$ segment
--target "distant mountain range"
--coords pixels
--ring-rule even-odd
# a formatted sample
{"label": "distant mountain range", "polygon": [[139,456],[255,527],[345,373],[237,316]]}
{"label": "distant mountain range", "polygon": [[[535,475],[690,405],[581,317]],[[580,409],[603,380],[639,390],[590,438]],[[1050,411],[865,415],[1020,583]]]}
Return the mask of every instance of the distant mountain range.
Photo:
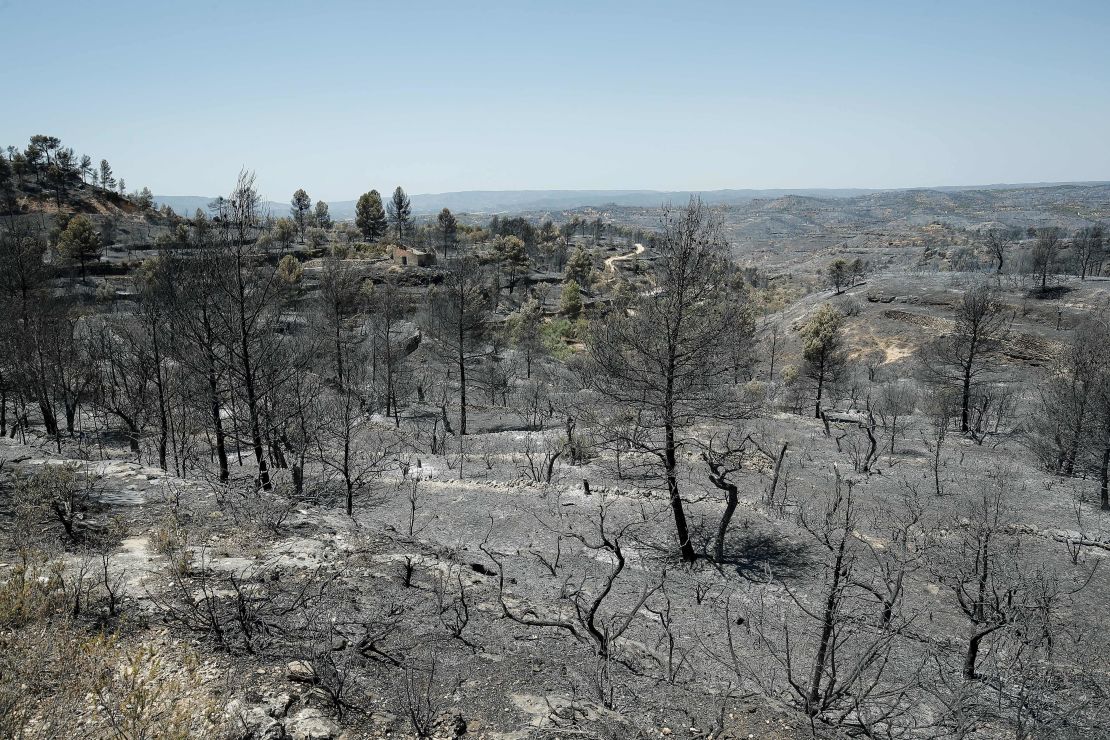
{"label": "distant mountain range", "polygon": [[[1023,189],[1064,185],[1088,185],[1100,183],[1027,183],[968,186],[947,186],[913,189],[876,189],[854,188],[832,189],[810,188],[788,189],[732,189],[705,191],[599,190],[536,190],[468,191],[410,195],[413,209],[416,215],[431,215],[446,207],[457,213],[488,214],[546,211],[561,211],[579,208],[614,206],[653,208],[665,203],[684,203],[693,195],[698,195],[708,203],[733,205],[792,196],[828,199],[844,199],[886,192],[905,192],[911,190],[928,190],[940,192]],[[157,205],[168,205],[180,214],[193,214],[198,208],[206,209],[214,197],[155,195]],[[329,202],[330,213],[335,220],[354,219],[356,200]],[[287,215],[290,203],[267,201],[264,205],[274,216]]]}

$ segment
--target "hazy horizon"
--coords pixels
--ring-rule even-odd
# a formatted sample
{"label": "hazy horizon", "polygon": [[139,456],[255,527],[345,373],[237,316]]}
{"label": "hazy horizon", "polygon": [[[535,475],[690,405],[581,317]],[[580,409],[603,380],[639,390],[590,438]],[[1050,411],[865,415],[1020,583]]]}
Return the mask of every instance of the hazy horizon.
{"label": "hazy horizon", "polygon": [[[205,0],[149,14],[146,4],[56,2],[43,7],[8,2],[0,11],[11,29],[0,58],[18,72],[7,85],[0,143],[22,145],[34,133],[52,133],[81,153],[107,158],[131,188],[204,196],[226,193],[240,168],[254,169],[265,197],[281,201],[303,186],[315,200],[348,200],[374,187],[384,192],[399,184],[411,193],[524,190],[902,189],[919,187],[1103,181],[1110,175],[1110,152],[1102,124],[1110,115],[1110,71],[1102,42],[1110,28],[1110,6],[1087,0],[1046,7],[1002,2],[936,3],[923,7],[798,3],[785,7],[719,2],[526,5],[425,3],[418,10],[341,2],[311,8],[285,3],[242,2],[232,6]],[[52,15],[67,18],[64,24],[43,22]]]}
{"label": "hazy horizon", "polygon": [[[659,194],[684,193],[763,192],[790,192],[813,191],[845,192],[849,191],[890,192],[910,190],[943,190],[958,189],[965,190],[986,189],[1051,187],[1077,185],[1093,185],[1110,183],[1110,179],[1082,180],[1023,182],[960,183],[921,184],[896,187],[810,187],[806,186],[788,187],[765,187],[755,186],[681,189],[677,188],[665,188],[661,189],[626,187],[598,188],[550,188],[542,187],[465,189],[433,192],[406,192],[409,196],[429,197],[469,193],[632,193]],[[165,193],[157,192],[155,197],[217,197],[226,193],[203,194],[199,193]],[[356,201],[359,193],[346,197],[332,198],[334,202]],[[274,201],[283,200],[266,193],[262,193],[263,200]],[[383,188],[375,188],[382,192]]]}

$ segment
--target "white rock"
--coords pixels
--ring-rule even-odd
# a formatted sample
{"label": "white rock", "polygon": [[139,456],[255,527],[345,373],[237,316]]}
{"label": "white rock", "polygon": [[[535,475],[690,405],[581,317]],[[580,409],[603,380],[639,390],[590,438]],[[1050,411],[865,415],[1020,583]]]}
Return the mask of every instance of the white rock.
{"label": "white rock", "polygon": [[317,679],[316,673],[313,667],[307,662],[300,660],[296,660],[288,663],[287,668],[287,675],[290,680],[308,683],[315,683]]}
{"label": "white rock", "polygon": [[286,722],[285,729],[287,736],[293,740],[331,740],[338,737],[340,730],[334,722],[322,716],[319,710],[314,708],[303,708],[294,717]]}
{"label": "white rock", "polygon": [[261,707],[249,705],[238,699],[234,699],[226,706],[226,713],[237,728],[247,731],[250,737],[260,740],[280,740],[284,737],[285,731],[281,723],[269,716],[265,710]]}

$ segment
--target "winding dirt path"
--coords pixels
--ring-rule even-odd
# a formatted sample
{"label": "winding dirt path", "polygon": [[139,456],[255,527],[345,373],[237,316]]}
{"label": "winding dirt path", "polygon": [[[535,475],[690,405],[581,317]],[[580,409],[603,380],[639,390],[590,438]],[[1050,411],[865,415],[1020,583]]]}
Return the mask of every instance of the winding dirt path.
{"label": "winding dirt path", "polygon": [[644,246],[640,243],[636,243],[632,252],[619,255],[615,255],[609,258],[604,261],[607,271],[616,273],[615,262],[630,259],[644,252],[645,250]]}

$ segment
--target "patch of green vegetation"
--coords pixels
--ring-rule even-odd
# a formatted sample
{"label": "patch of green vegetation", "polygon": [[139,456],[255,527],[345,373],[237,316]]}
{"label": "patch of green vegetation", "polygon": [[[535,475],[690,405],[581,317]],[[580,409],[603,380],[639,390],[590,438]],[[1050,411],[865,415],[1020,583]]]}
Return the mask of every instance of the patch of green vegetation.
{"label": "patch of green vegetation", "polygon": [[558,318],[545,323],[541,330],[541,339],[546,349],[555,357],[561,360],[569,358],[573,353],[573,349],[567,344],[571,341],[583,341],[587,333],[587,322],[583,319],[572,320],[565,318]]}

